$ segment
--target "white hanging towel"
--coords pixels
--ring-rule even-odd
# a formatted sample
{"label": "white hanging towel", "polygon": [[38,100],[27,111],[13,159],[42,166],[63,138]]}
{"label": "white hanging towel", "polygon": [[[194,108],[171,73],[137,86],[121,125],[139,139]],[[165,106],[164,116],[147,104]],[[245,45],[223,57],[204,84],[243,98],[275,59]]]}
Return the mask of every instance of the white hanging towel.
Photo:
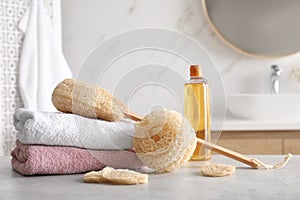
{"label": "white hanging towel", "polygon": [[[6,130],[3,128],[3,124],[2,122],[7,120],[2,119],[6,116],[5,115],[3,112],[2,107],[3,99],[1,93],[0,95],[0,106],[1,104],[0,109],[0,157],[3,156],[4,156],[4,145],[5,147],[4,142],[4,133],[3,135],[2,130]],[[0,67],[0,74],[3,74],[2,67]],[[2,82],[0,79],[0,89],[2,89]]]}
{"label": "white hanging towel", "polygon": [[24,32],[25,35],[20,59],[19,80],[19,89],[25,108],[40,111],[54,111],[56,110],[51,101],[52,92],[57,84],[66,78],[72,78],[72,73],[63,55],[62,49],[59,48],[58,41],[53,29],[50,16],[48,14],[43,0],[31,0],[31,5],[20,22],[19,25],[20,30]]}

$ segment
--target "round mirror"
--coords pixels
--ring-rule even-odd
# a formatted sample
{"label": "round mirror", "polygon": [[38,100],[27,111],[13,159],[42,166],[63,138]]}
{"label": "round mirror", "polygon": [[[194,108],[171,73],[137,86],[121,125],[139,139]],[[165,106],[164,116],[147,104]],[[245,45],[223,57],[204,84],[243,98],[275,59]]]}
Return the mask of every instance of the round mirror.
{"label": "round mirror", "polygon": [[216,33],[221,39],[231,47],[238,51],[248,55],[268,58],[286,56],[300,52],[300,0],[214,0],[202,0],[204,9],[209,22]]}

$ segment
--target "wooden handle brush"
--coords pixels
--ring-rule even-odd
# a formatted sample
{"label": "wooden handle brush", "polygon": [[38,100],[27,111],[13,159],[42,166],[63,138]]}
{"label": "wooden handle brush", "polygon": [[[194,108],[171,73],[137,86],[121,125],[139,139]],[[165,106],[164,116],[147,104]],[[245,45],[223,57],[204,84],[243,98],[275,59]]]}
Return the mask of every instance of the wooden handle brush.
{"label": "wooden handle brush", "polygon": [[[201,144],[203,148],[209,149],[217,153],[233,159],[243,163],[252,167],[253,168],[257,168],[261,166],[260,164],[255,161],[255,160],[237,152],[231,150],[217,145],[206,141],[202,139],[198,138],[197,137],[197,142]],[[124,115],[131,119],[137,121],[141,121],[142,119],[143,118],[131,112],[129,112]]]}

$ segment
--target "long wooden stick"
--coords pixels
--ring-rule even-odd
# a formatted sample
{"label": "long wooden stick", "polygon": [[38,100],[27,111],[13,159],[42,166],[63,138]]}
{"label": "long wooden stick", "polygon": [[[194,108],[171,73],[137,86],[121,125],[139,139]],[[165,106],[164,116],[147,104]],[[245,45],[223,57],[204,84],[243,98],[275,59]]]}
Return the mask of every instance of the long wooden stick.
{"label": "long wooden stick", "polygon": [[217,145],[206,141],[202,139],[198,138],[197,137],[197,142],[201,144],[204,148],[210,149],[215,152],[220,154],[238,161],[250,166],[254,168],[260,168],[258,167],[262,166],[253,159],[234,151],[228,149]]}

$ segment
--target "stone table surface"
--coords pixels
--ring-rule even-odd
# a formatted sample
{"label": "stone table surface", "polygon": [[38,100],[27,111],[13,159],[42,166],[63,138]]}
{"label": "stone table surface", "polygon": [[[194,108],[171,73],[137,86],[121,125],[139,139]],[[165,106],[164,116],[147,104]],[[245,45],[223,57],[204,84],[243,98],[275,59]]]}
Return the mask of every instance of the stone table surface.
{"label": "stone table surface", "polygon": [[[252,169],[242,164],[222,156],[214,155],[212,159],[209,163],[230,164],[237,166],[236,173],[230,176],[214,178],[201,176],[199,172],[202,165],[209,162],[189,162],[188,166],[183,167],[173,173],[159,174],[150,174],[148,184],[126,186],[118,185],[96,184],[87,184],[82,181],[82,174],[73,175],[33,176],[28,177],[20,175],[12,170],[10,164],[10,157],[0,157],[0,199],[3,200],[29,199],[28,200],[42,199],[69,200],[78,199],[82,200],[89,199],[102,199],[106,200],[115,199],[121,200],[126,199],[165,199],[163,200],[172,199],[214,199],[212,200],[220,199],[224,200],[229,199],[273,199],[300,199],[300,156],[294,156],[290,161],[285,168],[272,170],[260,170]],[[282,161],[284,157],[283,155],[260,155],[258,156],[251,156],[269,164],[273,164]]]}

